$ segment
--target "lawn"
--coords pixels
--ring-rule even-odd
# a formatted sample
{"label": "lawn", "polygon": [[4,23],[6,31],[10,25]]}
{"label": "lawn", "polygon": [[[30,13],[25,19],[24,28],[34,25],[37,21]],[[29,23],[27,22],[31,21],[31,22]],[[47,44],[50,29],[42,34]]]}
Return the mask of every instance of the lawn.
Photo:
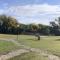
{"label": "lawn", "polygon": [[0,34],[0,38],[9,39],[16,39],[17,36],[16,35],[4,34]]}
{"label": "lawn", "polygon": [[20,35],[19,37],[19,41],[18,39],[19,43],[20,43],[27,46],[35,48],[39,48],[43,50],[46,50],[50,53],[52,53],[56,55],[60,56],[60,36],[51,36],[41,37],[41,40],[39,42],[35,36],[27,35]]}
{"label": "lawn", "polygon": [[41,56],[41,55],[34,52],[28,52],[30,53],[25,53],[23,54],[10,59],[8,60],[48,60],[47,57]]}
{"label": "lawn", "polygon": [[[60,36],[51,36],[41,37],[41,40],[39,42],[36,37],[31,35],[19,35],[18,38],[19,36],[18,40],[17,40],[17,36],[15,35],[12,35],[0,34],[0,38],[5,38],[9,39],[7,38],[11,39],[14,38],[12,39],[16,39],[16,40],[23,45],[34,48],[38,48],[44,50],[46,50],[50,53],[60,56]],[[1,42],[0,44],[2,44]],[[12,45],[11,43],[10,45]],[[9,49],[11,49],[10,47]]]}
{"label": "lawn", "polygon": [[19,48],[21,47],[19,47],[15,44],[12,42],[4,41],[0,40],[0,55],[5,54],[9,52],[17,49]]}

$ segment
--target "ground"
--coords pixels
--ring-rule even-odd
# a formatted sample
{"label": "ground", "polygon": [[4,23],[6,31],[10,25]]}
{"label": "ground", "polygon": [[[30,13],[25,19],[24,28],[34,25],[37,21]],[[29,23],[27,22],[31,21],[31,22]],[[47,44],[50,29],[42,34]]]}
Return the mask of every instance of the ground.
{"label": "ground", "polygon": [[[41,40],[39,41],[37,40],[37,37],[31,35],[20,35],[18,37],[19,37],[18,40],[17,40],[17,36],[16,35],[6,35],[6,34],[0,34],[0,41],[2,37],[4,39],[6,40],[6,39],[11,39],[17,41],[19,44],[24,45],[25,47],[36,48],[36,49],[40,49],[44,51],[47,51],[49,54],[52,54],[57,56],[60,56],[60,36],[41,36]],[[0,50],[1,50],[0,52],[2,51],[2,52],[7,51],[7,52],[13,48],[13,50],[17,49],[16,46],[19,48],[19,46],[17,45],[16,41],[15,44],[12,41],[9,41],[7,42],[7,41],[4,41],[3,42],[2,41],[0,42],[0,48],[1,48]],[[30,53],[27,54],[27,53],[26,54],[23,54],[13,58],[15,60],[15,58],[18,58],[19,59],[19,57],[21,58],[23,56],[24,58],[20,60],[23,60],[25,59],[28,60],[28,58],[30,58],[30,55],[31,55]],[[45,60],[47,60],[47,58],[43,57],[43,60],[45,59]],[[32,56],[34,56],[35,54],[33,53],[33,55]],[[31,58],[31,60],[35,58]],[[5,48],[8,48],[5,50]],[[39,57],[42,57],[41,55]],[[27,58],[24,57],[27,56]],[[39,59],[39,60],[42,60],[42,59]],[[2,49],[4,49],[2,50]],[[36,55],[36,56],[38,56]],[[16,44],[16,45],[15,45]],[[8,46],[8,47],[7,46]],[[28,56],[27,55],[28,55]]]}
{"label": "ground", "polygon": [[41,40],[39,42],[35,36],[30,36],[32,35],[28,36],[30,35],[21,35],[20,34],[19,39],[18,41],[22,44],[26,46],[29,46],[35,48],[39,48],[43,50],[46,50],[50,53],[52,53],[56,55],[60,56],[60,36],[41,36]]}
{"label": "ground", "polygon": [[8,41],[4,41],[0,40],[0,55],[9,53],[9,52],[20,48],[17,46],[15,46],[17,45],[12,42]]}
{"label": "ground", "polygon": [[10,59],[8,60],[48,60],[47,57],[44,57],[34,52],[28,52],[30,53],[25,53],[23,54]]}

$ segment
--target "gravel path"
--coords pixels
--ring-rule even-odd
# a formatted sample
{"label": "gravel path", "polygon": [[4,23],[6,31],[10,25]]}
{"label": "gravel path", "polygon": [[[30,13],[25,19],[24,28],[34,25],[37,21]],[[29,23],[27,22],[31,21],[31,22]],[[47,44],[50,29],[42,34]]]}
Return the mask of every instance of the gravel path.
{"label": "gravel path", "polygon": [[37,52],[37,53],[42,55],[43,56],[48,58],[48,60],[60,60],[60,57],[50,54],[49,55],[47,51],[43,51],[39,49],[33,48],[31,48],[27,46],[22,45],[15,40],[9,39],[5,39],[1,38],[0,40],[11,41],[19,46],[23,46],[24,48],[25,49],[21,49],[14,51],[13,51],[5,55],[2,55],[0,56],[0,60],[6,60],[15,56],[22,55],[20,54],[32,51]]}

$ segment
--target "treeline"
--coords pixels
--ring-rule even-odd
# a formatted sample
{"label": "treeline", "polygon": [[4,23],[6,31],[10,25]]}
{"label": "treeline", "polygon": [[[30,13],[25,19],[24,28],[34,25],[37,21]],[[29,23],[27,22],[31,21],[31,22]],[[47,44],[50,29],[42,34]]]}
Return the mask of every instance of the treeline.
{"label": "treeline", "polygon": [[[4,33],[4,34],[37,34],[38,33],[42,35],[60,35],[60,18],[57,19],[55,19],[55,21],[52,22],[50,22],[50,26],[44,25],[43,24],[22,24],[22,23],[20,23],[14,17],[11,17],[12,16],[0,15],[0,33]],[[57,21],[55,22],[55,21]],[[57,23],[56,23],[57,22]]]}

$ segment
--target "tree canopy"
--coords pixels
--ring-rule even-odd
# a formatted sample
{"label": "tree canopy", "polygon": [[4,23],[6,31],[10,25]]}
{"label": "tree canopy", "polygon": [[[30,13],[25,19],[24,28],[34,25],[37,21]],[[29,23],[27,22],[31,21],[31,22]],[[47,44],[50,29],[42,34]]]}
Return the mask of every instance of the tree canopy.
{"label": "tree canopy", "polygon": [[[55,18],[55,21],[51,21],[50,24],[50,26],[41,24],[37,24],[31,23],[33,24],[26,24],[20,23],[17,21],[18,20],[13,17],[4,15],[0,15],[0,33],[11,34],[17,34],[19,31],[19,34],[23,34],[21,33],[26,34],[33,34],[38,33],[44,35],[60,35],[60,18],[59,16],[56,20]],[[19,27],[16,26],[19,25]]]}

